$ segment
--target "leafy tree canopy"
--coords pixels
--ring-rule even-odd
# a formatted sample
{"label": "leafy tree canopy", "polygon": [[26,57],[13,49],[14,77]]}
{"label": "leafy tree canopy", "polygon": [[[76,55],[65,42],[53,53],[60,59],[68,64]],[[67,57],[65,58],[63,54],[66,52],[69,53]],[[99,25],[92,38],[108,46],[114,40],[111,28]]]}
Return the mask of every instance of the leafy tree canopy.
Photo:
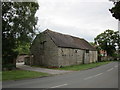
{"label": "leafy tree canopy", "polygon": [[39,7],[38,3],[36,2],[16,2],[10,1],[12,2],[2,2],[2,52],[3,64],[9,63],[13,63],[13,59],[17,56],[18,53],[15,50],[18,46],[19,45],[26,42],[30,42],[32,37],[35,35],[35,29],[36,29],[35,27],[37,23],[37,17],[36,19],[35,14],[37,10]]}
{"label": "leafy tree canopy", "polygon": [[19,44],[18,46],[14,51],[18,52],[20,54],[30,54],[30,43],[22,43],[24,44]]}
{"label": "leafy tree canopy", "polygon": [[94,39],[97,46],[98,44],[99,48],[99,49],[106,50],[108,55],[111,56],[113,55],[116,50],[116,48],[120,49],[120,44],[119,40],[120,40],[119,32],[117,31],[114,32],[113,30],[106,30],[105,32],[100,34]]}
{"label": "leafy tree canopy", "polygon": [[109,9],[112,14],[112,16],[119,20],[120,22],[120,1],[118,2],[114,2],[115,6],[110,9]]}

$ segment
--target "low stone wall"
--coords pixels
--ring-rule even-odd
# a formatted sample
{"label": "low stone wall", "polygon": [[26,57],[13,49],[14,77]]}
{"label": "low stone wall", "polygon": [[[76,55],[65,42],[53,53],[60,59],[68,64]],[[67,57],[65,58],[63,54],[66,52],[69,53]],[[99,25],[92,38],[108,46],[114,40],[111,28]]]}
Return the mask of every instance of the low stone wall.
{"label": "low stone wall", "polygon": [[113,57],[105,56],[106,57],[101,57],[101,61],[110,61],[115,59]]}

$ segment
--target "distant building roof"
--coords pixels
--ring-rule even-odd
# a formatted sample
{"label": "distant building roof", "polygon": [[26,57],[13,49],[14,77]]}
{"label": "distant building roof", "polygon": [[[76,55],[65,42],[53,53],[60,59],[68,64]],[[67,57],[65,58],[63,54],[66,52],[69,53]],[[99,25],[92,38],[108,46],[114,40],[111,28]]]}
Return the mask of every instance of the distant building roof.
{"label": "distant building roof", "polygon": [[48,29],[43,32],[47,33],[49,35],[55,44],[56,46],[64,48],[71,48],[78,49],[91,50],[96,50],[95,47],[94,47],[85,40],[84,39],[72,36],[63,34],[49,30]]}

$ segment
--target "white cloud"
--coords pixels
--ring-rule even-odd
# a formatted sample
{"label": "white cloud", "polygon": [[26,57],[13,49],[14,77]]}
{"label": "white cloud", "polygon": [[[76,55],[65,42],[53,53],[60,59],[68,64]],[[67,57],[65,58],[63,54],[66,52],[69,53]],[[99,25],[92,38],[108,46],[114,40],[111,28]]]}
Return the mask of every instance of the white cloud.
{"label": "white cloud", "polygon": [[38,1],[40,6],[40,7],[36,14],[36,17],[37,15],[39,19],[38,24],[40,26],[40,30],[42,31],[48,28],[52,30],[57,31],[59,32],[68,34],[80,37],[87,39],[89,41],[93,41],[93,40],[96,36],[97,35],[101,33],[107,29],[110,29],[117,30],[117,20],[114,19],[109,11],[109,10],[113,5],[112,3],[107,0],[40,0]]}

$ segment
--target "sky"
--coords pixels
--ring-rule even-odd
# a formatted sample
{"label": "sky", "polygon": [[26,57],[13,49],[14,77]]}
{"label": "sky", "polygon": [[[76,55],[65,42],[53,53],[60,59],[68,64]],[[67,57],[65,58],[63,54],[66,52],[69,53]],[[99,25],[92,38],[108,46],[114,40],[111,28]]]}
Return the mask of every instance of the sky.
{"label": "sky", "polygon": [[37,26],[39,27],[39,31],[41,32],[47,29],[51,29],[50,30],[65,34],[67,34],[81,38],[83,38],[90,42],[93,42],[95,37],[99,34],[103,32],[108,29],[116,31],[117,29],[118,31],[118,21],[113,17],[109,11],[109,9],[113,7],[113,2],[111,2],[108,0],[38,0],[39,6],[40,6],[38,12],[37,10],[36,15],[38,18],[38,22]]}

